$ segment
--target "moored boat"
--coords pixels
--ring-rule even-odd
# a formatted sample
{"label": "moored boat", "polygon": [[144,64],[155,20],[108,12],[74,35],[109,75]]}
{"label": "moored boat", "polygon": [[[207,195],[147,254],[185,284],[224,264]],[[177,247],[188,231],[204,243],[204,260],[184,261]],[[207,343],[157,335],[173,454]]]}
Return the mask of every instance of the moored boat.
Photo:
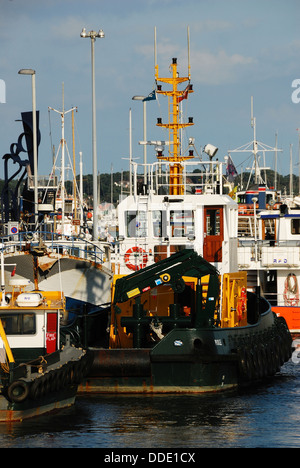
{"label": "moored boat", "polygon": [[[253,130],[253,141],[241,147],[229,152],[229,154],[243,152],[251,153],[253,157],[253,163],[247,184],[243,190],[236,187],[235,196],[238,203],[238,269],[247,272],[247,286],[249,290],[253,290],[259,285],[261,293],[270,303],[274,312],[278,315],[284,317],[294,339],[300,336],[300,305],[299,292],[300,270],[300,231],[299,227],[300,209],[300,201],[299,196],[293,196],[293,189],[290,183],[290,195],[283,195],[277,188],[276,180],[277,174],[275,173],[275,186],[269,187],[265,170],[270,168],[261,167],[259,162],[261,155],[268,151],[277,154],[280,150],[266,145],[256,140],[256,119],[253,115],[253,104],[252,102],[251,123]],[[251,185],[252,174],[254,179]]]}
{"label": "moored boat", "polygon": [[191,249],[186,249],[132,274],[115,279],[109,329],[110,333],[108,347],[89,348],[94,354],[93,364],[88,376],[79,386],[79,393],[142,393],[146,394],[167,393],[205,393],[231,390],[273,376],[291,356],[291,336],[284,320],[273,313],[268,302],[256,294],[246,292],[246,273],[230,273],[220,276],[216,268]]}
{"label": "moored boat", "polygon": [[[112,304],[107,317],[107,329],[98,329],[90,324],[89,330],[83,316],[81,323],[73,324],[78,331],[81,326],[80,336],[87,338],[86,346],[95,355],[91,371],[79,387],[80,393],[204,393],[229,390],[273,376],[291,356],[291,336],[284,320],[273,313],[269,303],[260,296],[259,288],[253,293],[247,291],[247,274],[237,271],[237,203],[222,191],[222,163],[213,161],[217,148],[209,144],[206,149],[211,161],[200,161],[197,170],[191,170],[194,163],[192,151],[181,154],[180,129],[192,125],[192,117],[186,125],[179,118],[179,101],[193,91],[189,77],[181,77],[177,68],[177,60],[173,57],[170,78],[160,78],[156,67],[156,81],[171,85],[172,90],[164,90],[157,84],[157,92],[169,96],[169,122],[163,124],[160,118],[157,125],[170,131],[169,156],[157,150],[158,162],[142,168],[142,172],[138,172],[138,165],[133,165],[133,194],[120,202],[118,209],[119,237],[114,256],[115,274],[113,285]],[[184,91],[179,91],[178,86],[188,80],[188,84]]]}
{"label": "moored boat", "polygon": [[75,401],[78,385],[89,369],[90,361],[88,351],[72,346],[67,336],[64,347],[60,345],[60,321],[65,312],[65,300],[63,295],[57,291],[46,292],[41,290],[33,291],[25,291],[29,282],[25,283],[23,279],[11,279],[12,293],[7,293],[5,289],[3,253],[1,251],[1,276],[0,333],[1,338],[0,359],[0,422],[6,422],[19,421],[73,405]]}
{"label": "moored boat", "polygon": [[[67,308],[75,311],[92,310],[110,300],[110,286],[112,275],[110,268],[110,243],[93,239],[89,231],[90,227],[89,214],[83,204],[82,187],[79,193],[76,183],[74,160],[72,166],[74,179],[72,198],[67,194],[65,186],[65,168],[62,154],[61,173],[61,181],[55,174],[56,164],[54,164],[50,175],[46,178],[34,173],[33,136],[32,112],[22,113],[23,131],[15,143],[10,144],[10,151],[3,156],[5,181],[1,194],[1,215],[0,232],[6,263],[13,263],[17,265],[16,278],[30,280],[32,289],[43,289],[51,291],[63,290],[67,303]],[[62,137],[59,143],[63,153],[66,146],[63,130],[64,126],[62,123]],[[40,140],[40,133],[37,128],[37,148]],[[27,158],[21,159],[21,153],[27,153]],[[7,278],[12,270],[9,266],[6,273]],[[19,175],[18,181],[13,179]],[[63,120],[64,110],[61,114]],[[80,169],[80,179],[82,174]]]}
{"label": "moored boat", "polygon": [[[268,207],[266,204],[254,206],[253,201],[249,213],[239,217],[239,238],[238,253],[239,269],[247,272],[248,278],[248,288],[252,289],[259,285],[262,293],[270,303],[274,312],[280,316],[284,317],[294,338],[300,337],[300,308],[299,289],[300,273],[299,248],[300,232],[299,227],[300,209],[295,203],[292,205],[279,200],[276,204],[272,203]],[[245,228],[246,221],[252,230]]]}

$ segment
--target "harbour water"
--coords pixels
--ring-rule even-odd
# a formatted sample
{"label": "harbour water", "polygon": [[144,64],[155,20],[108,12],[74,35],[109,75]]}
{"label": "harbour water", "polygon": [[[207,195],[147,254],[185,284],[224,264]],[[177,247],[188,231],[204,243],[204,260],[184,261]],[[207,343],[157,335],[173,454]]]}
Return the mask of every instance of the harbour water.
{"label": "harbour water", "polygon": [[238,447],[247,448],[265,447],[278,448],[300,448],[300,365],[290,360],[273,379],[262,385],[230,395],[211,396],[83,396],[78,398],[75,406],[56,414],[9,425],[2,425],[0,429],[1,448],[101,448],[104,456],[111,454],[111,450],[123,449],[125,453],[130,453],[130,448],[135,449],[145,448],[149,450],[166,449],[173,451],[187,449]]}

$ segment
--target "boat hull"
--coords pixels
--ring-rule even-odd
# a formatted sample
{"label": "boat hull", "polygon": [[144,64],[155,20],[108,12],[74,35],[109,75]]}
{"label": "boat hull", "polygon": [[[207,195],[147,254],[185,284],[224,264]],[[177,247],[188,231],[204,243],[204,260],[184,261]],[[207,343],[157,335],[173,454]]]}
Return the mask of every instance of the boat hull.
{"label": "boat hull", "polygon": [[67,300],[72,300],[73,307],[76,308],[76,301],[82,309],[85,306],[94,307],[104,303],[110,302],[111,296],[111,273],[100,264],[97,264],[91,261],[80,258],[68,256],[52,257],[47,255],[36,260],[37,266],[35,267],[35,257],[29,252],[5,253],[5,261],[8,265],[5,272],[5,278],[7,286],[7,292],[10,292],[9,282],[11,273],[15,263],[16,269],[15,279],[24,279],[33,289],[36,281],[40,290],[56,291],[62,289]]}
{"label": "boat hull", "polygon": [[94,360],[91,371],[78,387],[78,394],[91,393],[101,393],[122,394],[137,393],[150,394],[173,393],[200,393],[223,392],[272,376],[279,370],[281,365],[290,358],[292,341],[285,322],[277,318],[270,309],[259,317],[257,324],[243,327],[227,328],[205,328],[201,329],[189,328],[174,328],[156,345],[150,349],[101,349],[93,348]]}
{"label": "boat hull", "polygon": [[283,317],[286,321],[291,334],[294,339],[300,337],[300,307],[298,306],[272,306],[272,310],[276,313],[277,316]]}
{"label": "boat hull", "polygon": [[34,400],[30,398],[21,403],[10,402],[4,395],[0,395],[0,423],[15,422],[20,422],[27,419],[32,418],[63,409],[74,405],[77,393],[77,385],[74,385],[57,394],[56,392],[48,394],[44,397]]}
{"label": "boat hull", "polygon": [[2,389],[0,395],[0,422],[19,421],[66,408],[74,404],[77,393],[78,385],[82,378],[87,375],[92,361],[89,353],[82,349],[71,346],[68,338],[66,345],[59,351],[44,355],[22,364],[17,365],[11,369],[8,377],[2,379]]}

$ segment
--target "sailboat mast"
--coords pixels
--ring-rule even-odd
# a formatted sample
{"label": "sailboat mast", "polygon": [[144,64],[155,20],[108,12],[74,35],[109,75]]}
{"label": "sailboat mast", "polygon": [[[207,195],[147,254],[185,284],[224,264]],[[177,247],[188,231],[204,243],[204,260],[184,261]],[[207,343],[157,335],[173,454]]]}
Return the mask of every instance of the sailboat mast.
{"label": "sailboat mast", "polygon": [[62,106],[61,121],[62,131],[61,146],[62,150],[61,167],[61,192],[62,212],[62,235],[64,235],[64,229],[65,207],[65,148],[64,127],[64,83],[62,83]]}
{"label": "sailboat mast", "polygon": [[64,235],[64,227],[65,205],[65,149],[66,143],[65,139],[64,126],[65,114],[69,113],[75,109],[77,110],[77,106],[72,108],[67,111],[64,110],[64,83],[62,83],[62,111],[60,111],[50,107],[47,108],[61,115],[61,142],[60,140],[61,146],[61,184],[60,182],[61,187],[61,191],[62,213],[62,235]]}
{"label": "sailboat mast", "polygon": [[72,109],[72,137],[73,157],[73,190],[74,210],[74,220],[77,220],[77,199],[76,180],[76,172],[75,165],[76,167],[75,156],[75,147],[74,128],[74,109]]}
{"label": "sailboat mast", "polygon": [[257,160],[257,149],[256,130],[256,119],[253,114],[253,96],[251,96],[251,125],[253,129],[253,144],[254,164],[254,170],[255,180],[255,184],[259,184],[260,180],[260,172]]}

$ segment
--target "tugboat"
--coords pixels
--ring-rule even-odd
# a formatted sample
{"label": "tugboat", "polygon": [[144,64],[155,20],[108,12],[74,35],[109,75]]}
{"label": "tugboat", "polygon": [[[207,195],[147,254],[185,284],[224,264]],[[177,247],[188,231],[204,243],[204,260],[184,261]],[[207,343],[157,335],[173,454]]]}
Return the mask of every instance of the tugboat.
{"label": "tugboat", "polygon": [[[247,291],[247,273],[238,271],[237,252],[237,233],[238,205],[230,196],[223,193],[222,178],[222,162],[213,161],[217,148],[210,144],[204,147],[210,161],[195,161],[191,149],[186,155],[181,152],[180,130],[193,124],[193,118],[184,124],[180,119],[179,103],[193,91],[189,76],[181,77],[178,70],[177,58],[173,58],[170,68],[171,77],[161,78],[155,65],[155,80],[171,87],[170,91],[157,84],[156,92],[169,98],[169,123],[164,123],[158,118],[157,126],[169,129],[168,155],[164,155],[161,146],[157,151],[158,162],[144,165],[140,173],[137,164],[133,164],[133,193],[120,202],[118,207],[119,235],[114,257],[115,274],[112,287],[112,300],[105,327],[96,326],[97,317],[82,317],[72,325],[87,348],[95,355],[89,375],[79,385],[78,393],[147,393],[204,393],[230,390],[274,375],[290,357],[292,341],[285,320],[275,315],[267,301],[260,296],[259,288],[253,293]],[[183,82],[189,82],[184,90],[178,89]]]}
{"label": "tugboat", "polygon": [[22,279],[11,279],[12,293],[5,293],[4,274],[4,256],[1,250],[1,280],[0,331],[0,422],[6,422],[19,421],[73,405],[75,401],[78,385],[89,369],[89,353],[81,348],[77,348],[70,344],[70,338],[66,337],[65,346],[60,347],[60,321],[65,312],[65,298],[59,291],[26,291],[26,287],[30,282],[26,282]]}
{"label": "tugboat", "polygon": [[291,356],[292,339],[284,319],[273,314],[269,303],[258,295],[246,291],[247,277],[243,272],[220,275],[216,268],[191,249],[186,249],[129,275],[116,278],[113,287],[113,299],[111,311],[109,345],[108,349],[94,347],[94,360],[92,368],[88,376],[79,387],[79,392],[102,393],[150,393],[205,393],[231,390],[274,375]]}

